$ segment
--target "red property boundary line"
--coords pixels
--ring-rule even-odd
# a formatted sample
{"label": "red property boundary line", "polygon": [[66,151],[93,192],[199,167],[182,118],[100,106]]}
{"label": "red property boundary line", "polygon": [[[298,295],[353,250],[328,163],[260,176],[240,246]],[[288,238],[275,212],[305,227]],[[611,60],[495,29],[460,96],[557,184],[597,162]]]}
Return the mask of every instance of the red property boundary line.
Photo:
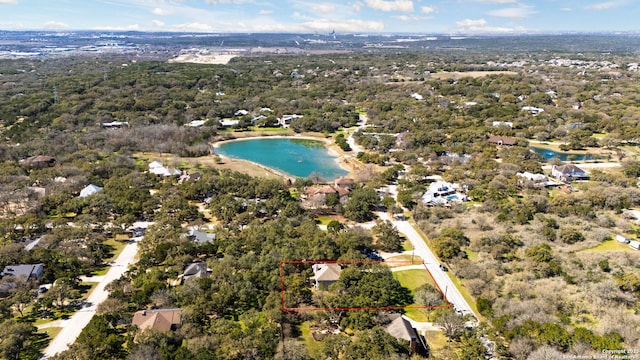
{"label": "red property boundary line", "polygon": [[328,307],[320,308],[316,307],[298,308],[289,308],[285,306],[285,294],[284,265],[287,264],[384,264],[395,265],[399,264],[414,265],[413,262],[408,260],[392,261],[358,260],[282,260],[279,265],[280,271],[281,293],[281,311],[288,313],[319,311],[360,311],[395,310],[412,309],[410,308],[427,309],[451,308],[452,304],[446,297],[442,290],[439,286],[423,261],[417,262],[416,265],[422,264],[425,270],[448,305],[430,306],[415,305],[401,306],[365,307]]}

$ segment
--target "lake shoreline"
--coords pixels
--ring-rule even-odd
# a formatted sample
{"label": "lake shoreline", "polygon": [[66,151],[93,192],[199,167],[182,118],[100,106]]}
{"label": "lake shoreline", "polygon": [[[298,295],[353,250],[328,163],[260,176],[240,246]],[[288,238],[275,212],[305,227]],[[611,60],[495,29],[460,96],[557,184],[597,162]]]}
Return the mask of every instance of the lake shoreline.
{"label": "lake shoreline", "polygon": [[[324,143],[324,148],[327,149],[328,155],[335,158],[334,160],[339,167],[347,172],[346,177],[353,177],[358,168],[352,162],[347,159],[348,155],[333,142],[331,138],[308,135],[271,135],[265,134],[255,135],[251,135],[228,139],[221,139],[211,144],[214,151],[225,143],[268,138],[273,139],[295,139],[319,141]],[[254,161],[231,157],[221,154],[216,151],[215,155],[223,159],[223,161],[232,161],[250,164],[279,177],[293,181],[298,177],[280,170],[269,167],[258,163]]]}

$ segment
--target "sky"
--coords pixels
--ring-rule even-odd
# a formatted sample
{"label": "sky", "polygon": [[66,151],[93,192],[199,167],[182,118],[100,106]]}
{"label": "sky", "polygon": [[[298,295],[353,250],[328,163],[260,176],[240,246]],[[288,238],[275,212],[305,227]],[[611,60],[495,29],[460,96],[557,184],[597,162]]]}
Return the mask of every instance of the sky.
{"label": "sky", "polygon": [[444,33],[477,34],[523,33],[640,31],[640,0],[394,0],[159,0],[0,0],[0,30],[115,30],[256,33],[261,32],[280,33],[284,32],[307,33],[408,33],[429,34]]}

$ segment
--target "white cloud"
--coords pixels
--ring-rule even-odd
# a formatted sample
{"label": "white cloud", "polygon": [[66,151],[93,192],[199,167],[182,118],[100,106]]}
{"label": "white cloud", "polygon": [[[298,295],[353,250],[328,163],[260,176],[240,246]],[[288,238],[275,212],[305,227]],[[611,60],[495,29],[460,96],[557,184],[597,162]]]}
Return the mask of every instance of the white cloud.
{"label": "white cloud", "polygon": [[365,0],[366,5],[370,8],[376,10],[388,12],[392,11],[411,12],[413,11],[413,0],[396,0],[392,1],[378,0]]}
{"label": "white cloud", "polygon": [[374,21],[360,20],[354,19],[337,21],[329,19],[319,19],[308,22],[302,24],[305,29],[317,31],[330,31],[334,30],[338,32],[351,32],[374,31],[381,31],[385,28],[383,22]]}
{"label": "white cloud", "polygon": [[160,8],[154,8],[152,11],[153,14],[160,16],[166,16],[171,14],[172,12],[168,10]]}
{"label": "white cloud", "polygon": [[608,10],[616,7],[619,6],[619,3],[614,1],[610,1],[608,2],[604,2],[591,5],[587,6],[586,9],[591,10],[601,11],[602,10]]}
{"label": "white cloud", "polygon": [[311,10],[317,13],[330,13],[336,10],[335,6],[331,4],[319,4],[315,5],[311,5]]}
{"label": "white cloud", "polygon": [[361,11],[363,4],[359,0],[351,5],[354,11],[359,12]]}
{"label": "white cloud", "polygon": [[537,13],[538,12],[527,6],[520,6],[518,7],[506,8],[489,11],[488,14],[494,16],[499,17],[503,17],[513,19],[519,19],[517,20],[525,19]]}
{"label": "white cloud", "polygon": [[69,27],[68,24],[62,22],[52,21],[48,21],[43,24],[43,28],[50,29],[64,29]]}
{"label": "white cloud", "polygon": [[178,31],[186,31],[203,32],[207,32],[214,31],[214,29],[211,25],[202,23],[194,22],[192,23],[188,23],[176,25],[175,28]]}
{"label": "white cloud", "polygon": [[94,30],[98,30],[119,31],[138,31],[143,30],[140,26],[139,24],[131,24],[133,25],[121,26],[112,27],[106,26],[97,26],[92,29]]}
{"label": "white cloud", "polygon": [[165,23],[159,20],[152,20],[153,25],[156,27],[164,27],[165,25]]}
{"label": "white cloud", "polygon": [[573,11],[573,9],[569,7],[564,7],[559,10],[567,12]]}
{"label": "white cloud", "polygon": [[515,3],[518,1],[516,0],[476,0],[477,2],[484,3],[504,4],[511,3]]}
{"label": "white cloud", "polygon": [[0,0],[0,4],[17,4],[17,0]]}
{"label": "white cloud", "polygon": [[483,27],[487,25],[487,21],[483,19],[479,19],[475,20],[471,19],[464,19],[464,20],[456,22],[456,26],[461,29],[466,30],[473,28]]}
{"label": "white cloud", "polygon": [[424,13],[432,13],[436,11],[437,10],[433,7],[429,6],[422,6],[420,9],[421,12]]}
{"label": "white cloud", "polygon": [[460,32],[467,33],[502,33],[525,32],[530,32],[532,31],[522,27],[509,28],[505,27],[496,27],[488,26],[488,22],[484,19],[464,19],[466,20],[457,21],[456,25]]}
{"label": "white cloud", "polygon": [[260,15],[268,15],[273,14],[273,11],[271,10],[261,10],[257,13]]}
{"label": "white cloud", "polygon": [[252,0],[206,0],[206,3],[211,5],[224,4],[238,4],[245,3],[250,1]]}
{"label": "white cloud", "polygon": [[431,16],[426,16],[408,15],[400,15],[396,16],[392,16],[392,18],[400,20],[405,22],[410,21],[419,21],[433,19],[433,17]]}

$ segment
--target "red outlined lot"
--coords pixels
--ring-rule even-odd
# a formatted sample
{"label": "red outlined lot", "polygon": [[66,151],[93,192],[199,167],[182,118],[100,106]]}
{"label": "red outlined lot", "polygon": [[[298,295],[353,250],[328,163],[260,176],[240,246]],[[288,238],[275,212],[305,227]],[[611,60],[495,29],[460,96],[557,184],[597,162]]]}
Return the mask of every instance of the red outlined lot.
{"label": "red outlined lot", "polygon": [[[364,311],[368,310],[372,311],[383,310],[398,310],[414,308],[425,309],[450,308],[452,306],[439,286],[423,261],[417,262],[409,260],[389,260],[385,261],[363,260],[282,260],[280,264],[281,300],[281,308],[282,312],[293,313],[300,312],[323,311]],[[435,285],[442,296],[447,305],[431,306],[414,305],[404,306],[361,307],[339,307],[335,308],[327,307],[287,307],[285,301],[286,288],[285,279],[285,265],[292,264],[296,265],[305,264],[355,264],[359,265],[370,264],[385,264],[391,267],[395,267],[415,265],[421,265],[432,280]]]}

